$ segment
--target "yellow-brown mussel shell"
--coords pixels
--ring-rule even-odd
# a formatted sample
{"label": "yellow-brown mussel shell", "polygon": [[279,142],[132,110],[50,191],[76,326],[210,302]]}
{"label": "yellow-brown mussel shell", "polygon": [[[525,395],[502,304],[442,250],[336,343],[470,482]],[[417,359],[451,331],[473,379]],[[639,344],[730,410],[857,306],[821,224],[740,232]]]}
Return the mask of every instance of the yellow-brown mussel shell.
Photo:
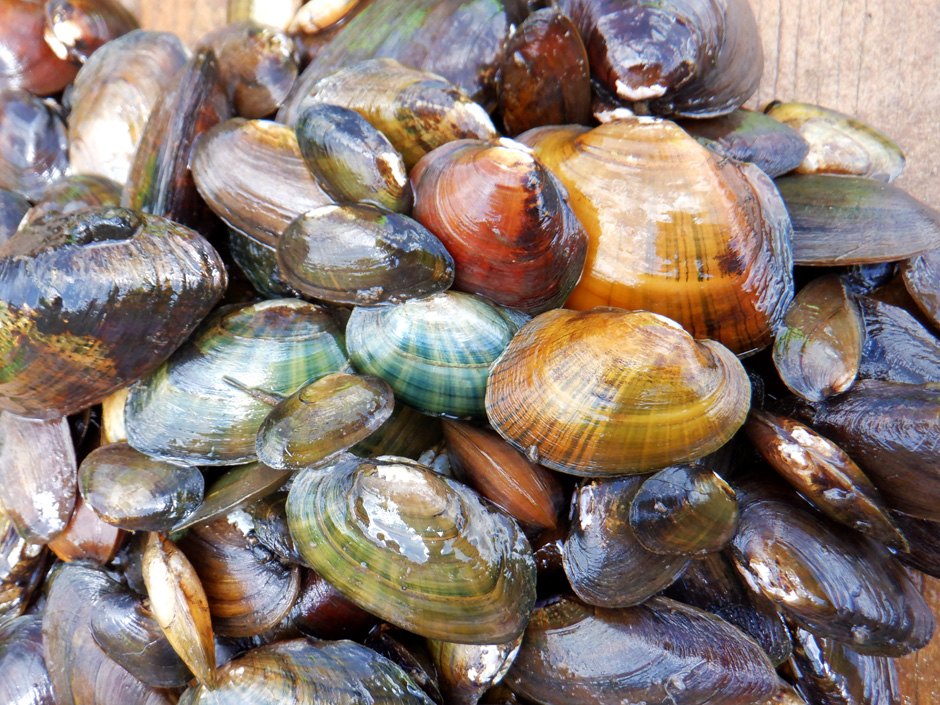
{"label": "yellow-brown mussel shell", "polygon": [[597,309],[587,312],[556,310],[540,315],[521,329],[491,368],[487,384],[486,409],[491,424],[510,443],[549,468],[576,475],[599,476],[641,473],[704,456],[720,448],[743,423],[749,407],[750,384],[741,363],[727,348],[713,341],[696,341],[674,321],[650,312]]}
{"label": "yellow-brown mussel shell", "polygon": [[790,226],[785,206],[769,178],[755,166],[727,160],[706,149],[673,122],[646,117],[614,120],[592,130],[580,126],[546,127],[528,131],[516,139],[533,148],[537,158],[559,177],[569,192],[571,206],[587,231],[589,243],[584,272],[565,305],[583,311],[599,305],[653,311],[675,319],[695,337],[716,340],[738,354],[749,354],[771,344],[772,332],[793,295]]}

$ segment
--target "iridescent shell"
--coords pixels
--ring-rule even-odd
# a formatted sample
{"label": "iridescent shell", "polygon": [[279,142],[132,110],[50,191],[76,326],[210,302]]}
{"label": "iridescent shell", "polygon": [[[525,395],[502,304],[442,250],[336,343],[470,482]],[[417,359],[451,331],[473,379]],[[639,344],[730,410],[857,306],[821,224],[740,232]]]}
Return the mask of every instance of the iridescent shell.
{"label": "iridescent shell", "polygon": [[327,470],[308,468],[295,477],[287,502],[288,523],[298,549],[314,569],[351,600],[385,620],[423,636],[458,643],[492,644],[510,642],[522,633],[535,600],[535,565],[529,545],[513,520],[482,502],[470,489],[403,458],[367,461],[348,456]]}
{"label": "iridescent shell", "polygon": [[486,412],[493,427],[514,446],[547,467],[575,475],[596,476],[640,473],[701,457],[721,447],[744,422],[750,402],[750,385],[741,363],[728,349],[713,341],[696,341],[675,322],[654,313],[599,309],[587,312],[557,310],[544,313],[522,328],[490,370],[486,393]]}
{"label": "iridescent shell", "polygon": [[672,122],[650,118],[613,120],[592,130],[577,126],[537,128],[516,138],[533,148],[537,158],[558,176],[568,190],[572,207],[588,233],[589,245],[584,274],[565,305],[582,310],[608,305],[633,310],[649,310],[675,319],[695,337],[716,340],[741,355],[767,347],[793,293],[789,219],[785,207],[769,178],[754,165],[740,165],[707,149]]}

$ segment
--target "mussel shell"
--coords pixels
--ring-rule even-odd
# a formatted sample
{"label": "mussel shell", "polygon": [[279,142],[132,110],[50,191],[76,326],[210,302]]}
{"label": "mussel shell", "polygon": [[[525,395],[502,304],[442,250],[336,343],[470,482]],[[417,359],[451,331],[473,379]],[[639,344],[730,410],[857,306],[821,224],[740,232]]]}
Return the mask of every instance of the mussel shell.
{"label": "mussel shell", "polygon": [[187,59],[186,49],[175,35],[164,32],[135,31],[109,43],[91,57],[76,76],[71,93],[71,111],[68,119],[69,157],[73,172],[95,174],[112,179],[123,186],[126,181],[151,111]]}
{"label": "mussel shell", "polygon": [[49,213],[72,213],[93,208],[119,205],[121,196],[122,186],[107,178],[91,174],[73,174],[59,180],[45,189],[43,193],[23,219],[21,227],[31,224]]}
{"label": "mussel shell", "polygon": [[796,265],[825,266],[865,264],[902,260],[940,247],[940,213],[915,199],[897,187],[866,178],[825,175],[792,175],[777,179],[776,185],[786,205],[793,227],[793,260]]}
{"label": "mussel shell", "polygon": [[544,125],[573,124],[589,124],[591,119],[591,88],[587,52],[572,20],[554,7],[544,7],[528,15],[509,40],[499,75],[499,108],[506,133],[513,135]]}
{"label": "mussel shell", "polygon": [[736,532],[738,524],[738,509],[734,490],[706,464],[689,463],[671,466],[644,480],[630,504],[629,521],[634,536],[648,550],[660,553],[699,556],[720,551],[728,545]]}
{"label": "mussel shell", "polygon": [[297,121],[295,129],[300,149],[308,168],[327,193],[338,202],[351,202],[370,201],[393,211],[405,212],[409,210],[413,199],[412,190],[403,159],[385,136],[358,113],[345,107],[328,104],[314,104],[304,109]]}
{"label": "mussel shell", "polygon": [[305,166],[293,128],[269,121],[232,118],[210,129],[199,141],[194,151],[191,164],[192,174],[200,194],[215,214],[228,224],[260,243],[273,248],[288,224],[304,212],[333,202]]}
{"label": "mussel shell", "polygon": [[[251,518],[254,524],[253,535],[262,545],[273,553],[283,562],[306,566],[306,562],[296,549],[287,524],[286,510],[287,490],[280,490],[245,506],[245,511]],[[305,571],[304,580],[309,571]]]}
{"label": "mussel shell", "polygon": [[491,368],[486,391],[486,412],[493,427],[514,446],[549,468],[576,475],[595,476],[639,473],[708,455],[724,444],[744,422],[750,399],[750,385],[740,361],[725,347],[712,341],[695,341],[674,321],[650,312],[597,309],[586,312],[555,310],[542,314],[523,327]]}
{"label": "mussel shell", "polygon": [[0,702],[12,705],[56,705],[51,683],[43,658],[42,637],[42,618],[39,614],[20,617],[0,626],[0,673],[4,674],[0,682]]}
{"label": "mussel shell", "polygon": [[46,574],[48,553],[43,546],[27,542],[17,532],[12,521],[0,510],[0,627],[24,614],[32,601],[36,590],[41,584]]}
{"label": "mussel shell", "polygon": [[54,48],[64,49],[73,62],[83,63],[96,51],[106,43],[139,28],[139,23],[133,14],[118,0],[49,0],[46,4],[46,25],[45,40]]}
{"label": "mussel shell", "polygon": [[113,560],[122,546],[128,533],[105,522],[78,496],[75,506],[65,530],[47,545],[60,560],[67,562],[81,561],[104,567]]}
{"label": "mussel shell", "polygon": [[[299,115],[309,106],[321,103],[338,105],[355,111],[386,136],[410,169],[427,153],[448,142],[461,138],[494,139],[498,134],[483,107],[469,99],[464,92],[438,74],[408,66],[391,59],[371,59],[342,68],[316,82],[304,96],[298,107]],[[396,13],[403,12],[402,8],[396,6]]]}
{"label": "mussel shell", "polygon": [[878,490],[847,454],[835,444],[797,421],[756,409],[751,411],[744,428],[753,444],[778,473],[818,509],[834,520],[851,527],[898,551],[905,552],[909,548],[906,539],[892,519]]}
{"label": "mussel shell", "polygon": [[818,635],[838,640],[859,653],[890,656],[900,656],[920,648],[928,642],[934,630],[934,619],[930,609],[904,569],[881,544],[781,500],[757,495],[742,502],[740,529],[733,543],[733,555],[737,569],[751,589],[770,599],[787,618]]}
{"label": "mussel shell", "polygon": [[153,459],[135,450],[124,442],[100,447],[86,457],[79,468],[79,487],[85,500],[104,521],[127,530],[159,531],[168,529],[194,510],[202,502],[204,491],[204,477],[198,469]]}
{"label": "mussel shell", "polygon": [[[0,383],[0,406],[16,413],[45,417],[74,413],[91,405],[156,368],[180,344],[217,301],[226,287],[225,269],[219,256],[200,234],[158,216],[133,213],[118,207],[49,216],[21,230],[0,249],[0,316],[5,322],[0,333],[0,362],[11,374]],[[82,272],[81,277],[64,280],[49,294],[50,282],[58,281],[63,272]],[[129,347],[128,339],[139,341]]]}
{"label": "mussel shell", "polygon": [[920,309],[929,319],[936,329],[940,329],[940,289],[937,284],[940,280],[940,260],[940,250],[933,250],[905,262],[901,269],[901,273],[905,287]]}
{"label": "mussel shell", "polygon": [[323,206],[307,212],[292,222],[277,242],[277,258],[279,271],[287,283],[308,297],[333,303],[369,306],[400,303],[412,299],[423,298],[448,289],[454,281],[454,259],[439,239],[420,223],[406,216],[377,205],[361,203]]}
{"label": "mussel shell", "polygon": [[689,557],[650,552],[638,541],[630,525],[630,509],[633,499],[644,482],[644,477],[634,477],[595,479],[582,482],[574,492],[571,503],[571,529],[564,543],[562,555],[564,570],[572,589],[584,602],[603,607],[624,607],[641,603],[671,584],[689,563]]}
{"label": "mussel shell", "polygon": [[381,426],[391,415],[394,404],[393,391],[383,380],[370,376],[335,373],[323,377],[303,387],[272,409],[259,428],[256,447],[259,459],[270,467],[298,469],[323,463],[367,437]]}
{"label": "mussel shell", "polygon": [[69,167],[68,148],[65,123],[54,101],[45,101],[23,90],[0,91],[0,188],[16,191],[32,201],[38,199],[47,186],[65,175]]}
{"label": "mussel shell", "polygon": [[89,703],[100,705],[170,705],[171,701],[167,695],[144,684],[107,656],[99,647],[92,636],[90,623],[96,601],[106,595],[123,592],[123,587],[98,569],[80,564],[60,565],[52,575],[43,616],[43,653],[58,705],[83,705]]}
{"label": "mussel shell", "polygon": [[441,693],[448,705],[476,705],[483,693],[490,687],[504,678],[518,653],[523,636],[521,636],[512,642],[493,645],[474,645],[456,644],[434,640],[428,640],[428,650],[437,671]]}
{"label": "mussel shell", "polygon": [[854,382],[859,370],[865,337],[865,328],[857,302],[849,295],[843,282],[833,274],[814,279],[801,290],[788,307],[773,347],[773,360],[781,379],[790,390],[809,401],[819,401],[846,391]]}
{"label": "mussel shell", "polygon": [[356,307],[349,320],[346,331],[350,359],[358,371],[383,378],[402,401],[424,412],[460,417],[485,415],[484,398],[489,368],[513,337],[519,326],[498,308],[482,299],[465,293],[448,291],[418,300],[412,300],[399,305],[372,308]]}
{"label": "mussel shell", "polygon": [[0,247],[12,237],[26,213],[31,207],[29,201],[17,192],[6,189],[0,189]]}
{"label": "mussel shell", "polygon": [[608,305],[633,310],[649,310],[675,319],[695,337],[716,340],[738,354],[749,354],[766,347],[793,294],[789,220],[785,207],[769,178],[756,167],[726,159],[705,148],[673,122],[651,118],[617,119],[592,129],[576,126],[536,128],[516,138],[533,148],[536,157],[564,183],[573,208],[588,233],[589,247],[583,275],[565,305],[582,310]]}
{"label": "mussel shell", "polygon": [[559,597],[544,602],[535,610],[519,653],[505,680],[512,689],[527,699],[551,705],[646,703],[749,705],[762,702],[776,689],[777,677],[766,656],[754,641],[718,617],[660,596],[635,607],[617,610],[585,606],[571,598]]}
{"label": "mussel shell", "polygon": [[387,455],[411,458],[416,458],[428,449],[438,444],[442,439],[442,423],[440,419],[432,418],[405,404],[396,401],[391,417],[369,437],[352,447],[349,452],[362,457],[375,457]]}
{"label": "mussel shell", "polygon": [[769,105],[766,114],[800,132],[810,149],[796,171],[803,174],[837,174],[861,176],[884,181],[892,181],[900,175],[905,163],[904,155],[896,144],[884,134],[859,120],[839,112],[807,103],[789,102]]}
{"label": "mussel shell", "polygon": [[377,617],[367,612],[345,597],[320,576],[312,570],[304,570],[300,593],[291,611],[290,618],[293,625],[305,635],[320,639],[355,639],[360,640],[380,621]]}
{"label": "mussel shell", "polygon": [[[927,329],[903,308],[868,297],[859,297],[858,301],[866,331],[866,338],[859,369],[859,378],[913,384],[932,383],[940,382],[940,342],[932,331]],[[901,293],[907,293],[902,286]]]}
{"label": "mussel shell", "polygon": [[511,641],[522,633],[535,599],[535,566],[529,545],[512,519],[485,504],[469,488],[404,459],[364,461],[348,455],[327,471],[307,468],[295,477],[287,502],[288,523],[298,549],[314,569],[351,600],[389,622],[421,635],[459,643],[493,644]]}
{"label": "mussel shell", "polygon": [[331,642],[293,640],[253,649],[220,668],[218,688],[210,689],[200,685],[185,692],[179,705],[238,705],[249,702],[255,705],[269,705],[330,703],[334,705],[356,705],[367,702],[376,705],[432,705],[430,701],[398,666],[372,651],[351,641]]}
{"label": "mussel shell", "polygon": [[743,109],[738,109],[724,116],[703,120],[692,119],[680,121],[680,125],[689,133],[720,153],[738,160],[753,163],[772,178],[788,173],[799,166],[809,149],[807,143],[797,131],[762,113]]}
{"label": "mussel shell", "polygon": [[46,2],[42,0],[7,0],[0,7],[0,90],[22,88],[38,95],[52,95],[64,89],[74,77],[79,67],[58,56],[44,39],[46,24],[45,10]]}
{"label": "mussel shell", "polygon": [[904,534],[910,545],[910,552],[898,554],[898,558],[903,562],[930,576],[940,577],[940,523],[923,519],[919,519],[893,510],[891,516]]}
{"label": "mussel shell", "polygon": [[229,252],[234,262],[262,298],[274,298],[295,297],[300,298],[300,294],[284,280],[277,263],[277,253],[275,247],[263,244],[234,227],[227,227]]}
{"label": "mussel shell", "polygon": [[256,388],[277,394],[292,394],[306,382],[342,368],[346,361],[342,336],[328,312],[321,307],[294,299],[276,299],[248,305],[221,308],[160,368],[131,388],[125,410],[129,445],[148,455],[192,464],[215,465],[242,463],[255,459],[256,434],[271,406],[250,396],[243,388]]}
{"label": "mussel shell", "polygon": [[446,705],[439,687],[437,669],[431,658],[428,648],[428,641],[409,632],[386,623],[382,623],[373,628],[363,642],[366,646],[399,665],[436,705]]}
{"label": "mussel shell", "polygon": [[497,303],[533,314],[561,306],[579,280],[588,248],[588,240],[584,229],[569,205],[567,194],[560,181],[540,164],[525,145],[506,139],[495,142],[460,140],[448,143],[425,156],[410,173],[415,189],[414,218],[439,237],[457,264],[453,288],[481,295]]}

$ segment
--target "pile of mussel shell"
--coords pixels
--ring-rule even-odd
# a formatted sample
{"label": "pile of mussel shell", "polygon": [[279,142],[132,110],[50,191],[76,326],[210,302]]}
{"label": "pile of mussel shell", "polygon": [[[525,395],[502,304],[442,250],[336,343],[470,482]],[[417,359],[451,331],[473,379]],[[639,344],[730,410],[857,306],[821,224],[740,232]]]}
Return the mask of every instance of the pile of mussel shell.
{"label": "pile of mussel shell", "polygon": [[928,644],[936,622],[916,583],[916,571],[940,576],[940,214],[891,184],[905,166],[900,148],[873,127],[818,105],[774,102],[763,113],[742,108],[760,82],[761,48],[749,0],[556,0],[313,0],[307,4],[232,2],[231,23],[187,49],[173,34],[144,31],[117,0],[1,0],[0,5],[0,705],[426,704],[901,705],[895,660]]}

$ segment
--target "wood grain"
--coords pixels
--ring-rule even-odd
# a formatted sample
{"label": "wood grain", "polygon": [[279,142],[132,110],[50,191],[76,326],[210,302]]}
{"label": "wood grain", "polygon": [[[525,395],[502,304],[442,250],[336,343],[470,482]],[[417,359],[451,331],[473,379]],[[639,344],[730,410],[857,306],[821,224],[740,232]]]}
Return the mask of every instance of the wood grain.
{"label": "wood grain", "polygon": [[[906,170],[896,183],[936,209],[940,206],[940,131],[937,124],[940,111],[940,82],[937,78],[937,67],[940,63],[940,0],[751,0],[760,29],[765,56],[764,76],[758,92],[748,105],[761,108],[772,99],[809,101],[857,116],[896,139],[908,158]],[[147,29],[174,31],[191,47],[202,35],[225,24],[226,4],[220,0],[125,0]],[[905,705],[940,705],[940,638],[935,638],[925,650],[899,661]],[[921,588],[936,613],[940,611],[940,581],[924,577]]]}

